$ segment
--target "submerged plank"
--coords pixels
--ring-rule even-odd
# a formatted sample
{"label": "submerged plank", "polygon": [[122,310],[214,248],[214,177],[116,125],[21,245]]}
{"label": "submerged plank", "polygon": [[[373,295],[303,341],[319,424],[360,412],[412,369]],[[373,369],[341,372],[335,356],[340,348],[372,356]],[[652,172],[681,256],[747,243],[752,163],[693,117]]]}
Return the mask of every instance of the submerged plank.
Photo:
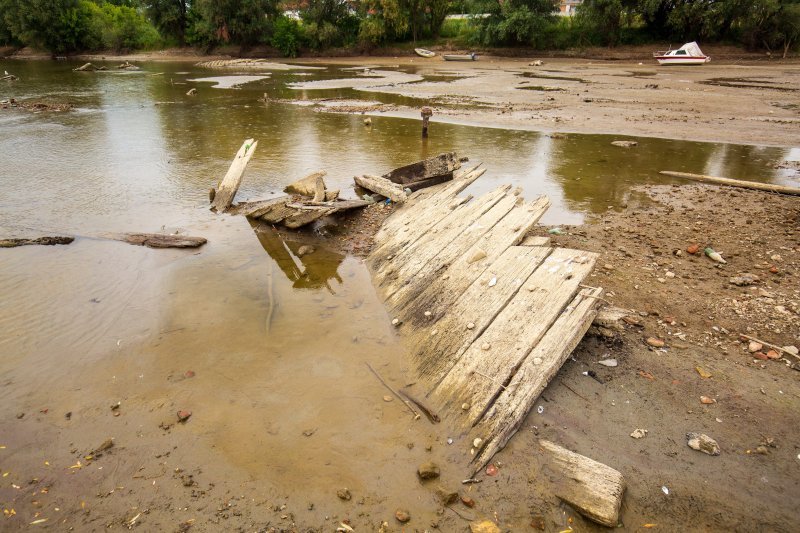
{"label": "submerged plank", "polygon": [[453,151],[449,153],[443,153],[428,159],[416,162],[393,170],[383,175],[383,177],[395,183],[406,184],[431,178],[452,172],[460,167],[460,160]]}
{"label": "submerged plank", "polygon": [[146,246],[152,248],[196,248],[205,244],[207,239],[200,237],[164,234],[138,233],[125,233],[123,234],[110,234],[104,235],[104,237],[136,245]]}
{"label": "submerged plank", "polygon": [[277,205],[284,204],[291,199],[286,196],[282,196],[273,199],[248,202],[240,202],[230,207],[227,212],[232,215],[242,215],[254,218],[258,218]]}
{"label": "submerged plank", "polygon": [[242,181],[246,167],[257,146],[257,142],[252,139],[246,139],[238,151],[228,171],[217,187],[212,203],[212,210],[219,212],[224,212],[230,207]]}
{"label": "submerged plank", "polygon": [[[593,267],[597,254],[570,249],[557,249],[545,259],[523,285],[516,296],[462,355],[458,361],[432,393],[437,407],[447,407],[462,426],[469,427],[477,422],[528,354],[539,342],[564,309]],[[470,407],[465,410],[461,409],[463,403]]]}
{"label": "submerged plank", "polygon": [[485,442],[474,459],[475,471],[482,469],[498,451],[502,449],[521,425],[536,400],[570,355],[582,338],[594,319],[599,299],[604,291],[600,288],[584,288],[572,301],[541,340],[524,360],[513,377],[471,432],[472,439],[479,437]]}
{"label": "submerged plank", "polygon": [[403,189],[403,187],[384,178],[376,176],[365,175],[363,176],[355,176],[354,179],[355,184],[363,188],[381,195],[392,200],[394,203],[403,203],[408,199],[408,195]]}

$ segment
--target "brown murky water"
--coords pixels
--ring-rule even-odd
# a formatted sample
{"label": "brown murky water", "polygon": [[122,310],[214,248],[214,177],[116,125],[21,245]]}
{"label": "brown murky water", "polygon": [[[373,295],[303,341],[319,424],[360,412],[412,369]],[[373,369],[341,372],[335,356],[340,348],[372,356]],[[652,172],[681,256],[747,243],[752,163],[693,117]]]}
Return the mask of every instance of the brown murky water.
{"label": "brown murky water", "polygon": [[[213,215],[208,209],[207,191],[221,177],[244,137],[260,140],[238,199],[263,198],[280,191],[287,183],[317,169],[327,169],[330,187],[348,189],[355,173],[376,173],[450,149],[485,163],[490,171],[473,187],[479,193],[506,182],[522,187],[527,197],[546,193],[554,203],[543,223],[579,223],[587,215],[639,200],[630,186],[660,180],[656,172],[665,169],[786,182],[781,170],[765,175],[763,169],[800,153],[786,149],[642,139],[636,151],[609,147],[609,137],[572,135],[560,140],[536,133],[433,123],[429,140],[420,140],[417,121],[379,117],[366,129],[357,115],[317,113],[298,105],[258,102],[263,92],[277,98],[362,97],[351,88],[293,92],[285,83],[355,75],[342,69],[277,71],[237,88],[214,88],[211,83],[186,81],[216,75],[187,64],[144,64],[141,72],[74,73],[69,62],[0,63],[21,80],[0,86],[0,101],[11,97],[74,103],[77,109],[66,113],[30,113],[19,110],[0,110],[0,235],[75,234],[82,237],[67,247],[28,247],[0,251],[0,450],[0,469],[18,484],[37,477],[60,483],[61,495],[37,508],[24,509],[26,524],[43,512],[55,522],[59,508],[80,513],[78,503],[122,484],[137,492],[120,504],[93,504],[109,513],[147,507],[154,510],[148,529],[155,530],[206,513],[219,520],[222,496],[188,511],[168,483],[175,467],[193,471],[209,495],[220,484],[227,499],[243,496],[268,510],[285,502],[309,524],[333,523],[347,516],[375,525],[404,506],[422,517],[416,527],[435,521],[446,531],[461,519],[435,513],[435,497],[416,482],[415,465],[427,460],[466,462],[468,445],[442,427],[411,419],[368,370],[368,362],[397,388],[410,381],[402,350],[361,260],[320,249],[300,259],[293,244],[255,233],[244,218]],[[205,236],[210,242],[198,251],[151,250],[96,238],[102,232],[165,230]],[[116,453],[101,467],[67,468],[108,437],[115,437]],[[102,529],[110,518],[98,512],[83,520],[88,529]],[[358,507],[336,499],[335,490],[348,486]],[[193,411],[188,424],[172,426],[177,408]],[[458,487],[465,472],[443,472],[443,483]],[[371,93],[368,99],[399,103],[416,102]],[[8,502],[15,492],[4,485],[0,499]],[[108,406],[121,402],[119,417]],[[155,503],[170,494],[165,508]],[[197,97],[184,96],[195,85]],[[164,483],[162,496],[151,492]]]}

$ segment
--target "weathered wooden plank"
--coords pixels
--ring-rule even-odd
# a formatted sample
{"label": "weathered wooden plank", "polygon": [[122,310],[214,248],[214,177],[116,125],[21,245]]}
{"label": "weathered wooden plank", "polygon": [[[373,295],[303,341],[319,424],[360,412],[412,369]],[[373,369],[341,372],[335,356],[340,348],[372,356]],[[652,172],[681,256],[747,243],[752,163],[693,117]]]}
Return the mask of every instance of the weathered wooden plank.
{"label": "weathered wooden plank", "polygon": [[546,463],[543,469],[555,483],[554,492],[558,497],[571,505],[588,518],[607,527],[617,527],[619,523],[619,514],[625,489],[625,480],[620,472],[608,466],[586,457],[570,451],[549,441],[539,440],[540,447],[546,452],[544,458]]}
{"label": "weathered wooden plank", "polygon": [[325,171],[317,171],[299,180],[288,185],[284,188],[284,192],[290,194],[300,194],[298,195],[313,197],[316,191],[316,180],[323,177],[328,173]]}
{"label": "weathered wooden plank", "polygon": [[418,292],[420,287],[433,278],[435,272],[449,265],[468,250],[508,214],[522,203],[522,199],[516,194],[522,191],[515,191],[515,194],[504,197],[472,222],[465,221],[460,232],[453,232],[453,236],[437,236],[424,248],[427,253],[418,253],[408,259],[404,264],[402,270],[395,270],[402,275],[387,282],[384,289],[385,300],[391,305],[394,293],[402,287],[413,287],[409,290]]}
{"label": "weathered wooden plank", "polygon": [[[500,256],[507,247],[514,245],[534,226],[546,211],[550,203],[547,197],[542,196],[532,202],[518,206],[507,215],[460,257],[448,265],[437,265],[430,262],[424,272],[419,272],[418,277],[425,274],[425,284],[410,283],[400,287],[387,302],[393,313],[398,316],[402,316],[404,321],[412,321],[416,314],[404,312],[404,308],[413,302],[414,307],[430,311],[435,315],[455,301],[483,270]],[[442,273],[441,268],[447,268]]]}
{"label": "weathered wooden plank", "polygon": [[281,222],[287,217],[291,216],[296,213],[296,210],[287,206],[288,200],[286,202],[277,204],[273,206],[265,213],[260,216],[260,219],[269,224],[276,224]]}
{"label": "weathered wooden plank", "polygon": [[138,233],[125,233],[121,234],[105,234],[101,236],[135,245],[146,246],[152,248],[196,248],[205,244],[207,239],[200,237],[164,234]]}
{"label": "weathered wooden plank", "polygon": [[242,181],[246,167],[257,146],[257,142],[252,139],[246,139],[240,148],[226,174],[219,184],[214,195],[211,205],[212,210],[219,212],[224,212],[230,207]]}
{"label": "weathered wooden plank", "polygon": [[510,186],[501,186],[493,191],[455,209],[436,223],[419,239],[404,247],[390,260],[374,264],[376,268],[375,278],[378,284],[382,285],[388,280],[415,274],[416,270],[406,265],[416,265],[415,255],[423,254],[429,256],[455,237],[487,211],[506,196]]}
{"label": "weathered wooden plank", "polygon": [[550,246],[550,238],[545,236],[535,236],[527,235],[520,244],[522,246]]}
{"label": "weathered wooden plank", "polygon": [[[520,289],[517,295],[462,355],[454,366],[432,393],[436,404],[442,410],[449,409],[454,418],[465,427],[469,427],[479,419],[527,355],[538,343],[565,307],[593,267],[597,254],[569,249],[557,249],[546,258]],[[470,405],[468,410],[462,410],[462,404]]]}
{"label": "weathered wooden plank", "polygon": [[515,295],[523,284],[553,249],[542,247],[538,248],[513,246],[508,248],[487,268],[482,272],[452,304],[432,312],[430,317],[424,316],[428,309],[422,306],[414,307],[413,316],[409,315],[402,319],[410,324],[401,330],[411,353],[411,358],[421,382],[430,389],[440,381],[455,364],[459,357],[488,326]]}
{"label": "weathered wooden plank", "polygon": [[326,186],[323,177],[316,177],[315,184],[315,193],[313,196],[313,202],[324,202],[326,198]]}
{"label": "weathered wooden plank", "polygon": [[442,175],[406,184],[403,187],[412,191],[413,192],[447,182],[452,180],[454,176],[453,171]]}
{"label": "weathered wooden plank", "polygon": [[290,229],[296,229],[310,223],[334,212],[337,209],[333,207],[325,207],[327,208],[315,209],[297,209],[295,213],[285,218],[282,222],[284,226]]}
{"label": "weathered wooden plank", "polygon": [[228,209],[227,213],[233,215],[242,215],[254,218],[258,218],[269,210],[274,206],[281,204],[284,204],[291,199],[286,196],[272,198],[272,199],[248,202],[241,202],[234,205]]}
{"label": "weathered wooden plank", "polygon": [[584,288],[576,296],[522,363],[519,369],[472,431],[470,442],[478,436],[485,442],[474,458],[475,471],[482,469],[498,451],[502,449],[521,425],[537,398],[556,374],[583,337],[597,313],[596,307],[603,292],[602,288]]}
{"label": "weathered wooden plank", "polygon": [[800,196],[800,188],[789,186],[732,179],[728,178],[711,176],[681,172],[667,171],[661,171],[659,174],[688,179],[695,181],[740,188],[770,192],[788,195]]}
{"label": "weathered wooden plank", "polygon": [[384,178],[376,176],[365,175],[354,177],[355,184],[370,191],[377,193],[390,199],[396,203],[403,203],[408,199],[408,195],[403,189],[403,187]]}
{"label": "weathered wooden plank", "polygon": [[460,167],[460,160],[453,151],[449,153],[443,153],[428,159],[416,162],[393,170],[383,175],[383,177],[395,183],[405,184],[430,178],[452,172]]}

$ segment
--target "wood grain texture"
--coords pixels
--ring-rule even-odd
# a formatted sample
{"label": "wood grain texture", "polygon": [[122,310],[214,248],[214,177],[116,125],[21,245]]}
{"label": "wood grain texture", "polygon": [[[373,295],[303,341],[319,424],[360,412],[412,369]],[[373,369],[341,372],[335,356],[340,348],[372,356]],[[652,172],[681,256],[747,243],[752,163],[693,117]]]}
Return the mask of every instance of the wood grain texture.
{"label": "wood grain texture", "polygon": [[788,195],[800,196],[800,188],[781,185],[740,180],[681,172],[667,171],[661,171],[660,174],[675,177],[683,178],[695,181],[713,184],[770,192]]}
{"label": "wood grain texture", "polygon": [[246,167],[255,151],[258,143],[252,139],[246,139],[240,148],[226,174],[217,187],[215,195],[211,205],[212,209],[217,212],[225,212],[231,205],[242,181]]}
{"label": "wood grain texture", "polygon": [[355,176],[354,179],[355,184],[363,188],[381,195],[399,204],[407,201],[408,196],[401,186],[381,177],[375,176],[366,175],[362,176]]}

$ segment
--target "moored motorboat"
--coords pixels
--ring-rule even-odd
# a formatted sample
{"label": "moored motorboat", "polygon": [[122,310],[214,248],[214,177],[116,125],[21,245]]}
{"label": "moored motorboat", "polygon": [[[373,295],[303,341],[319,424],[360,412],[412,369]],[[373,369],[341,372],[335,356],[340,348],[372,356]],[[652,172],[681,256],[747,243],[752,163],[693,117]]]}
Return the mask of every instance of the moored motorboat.
{"label": "moored motorboat", "polygon": [[444,60],[449,61],[473,61],[477,60],[477,55],[474,53],[470,53],[468,54],[447,54],[443,55]]}
{"label": "moored motorboat", "polygon": [[430,58],[435,56],[437,54],[434,52],[426,49],[420,48],[415,48],[414,50],[416,54],[422,57],[426,58]]}
{"label": "moored motorboat", "polygon": [[711,58],[705,55],[698,46],[696,42],[691,42],[685,44],[676,50],[660,51],[654,52],[653,55],[660,65],[697,65],[709,62]]}

